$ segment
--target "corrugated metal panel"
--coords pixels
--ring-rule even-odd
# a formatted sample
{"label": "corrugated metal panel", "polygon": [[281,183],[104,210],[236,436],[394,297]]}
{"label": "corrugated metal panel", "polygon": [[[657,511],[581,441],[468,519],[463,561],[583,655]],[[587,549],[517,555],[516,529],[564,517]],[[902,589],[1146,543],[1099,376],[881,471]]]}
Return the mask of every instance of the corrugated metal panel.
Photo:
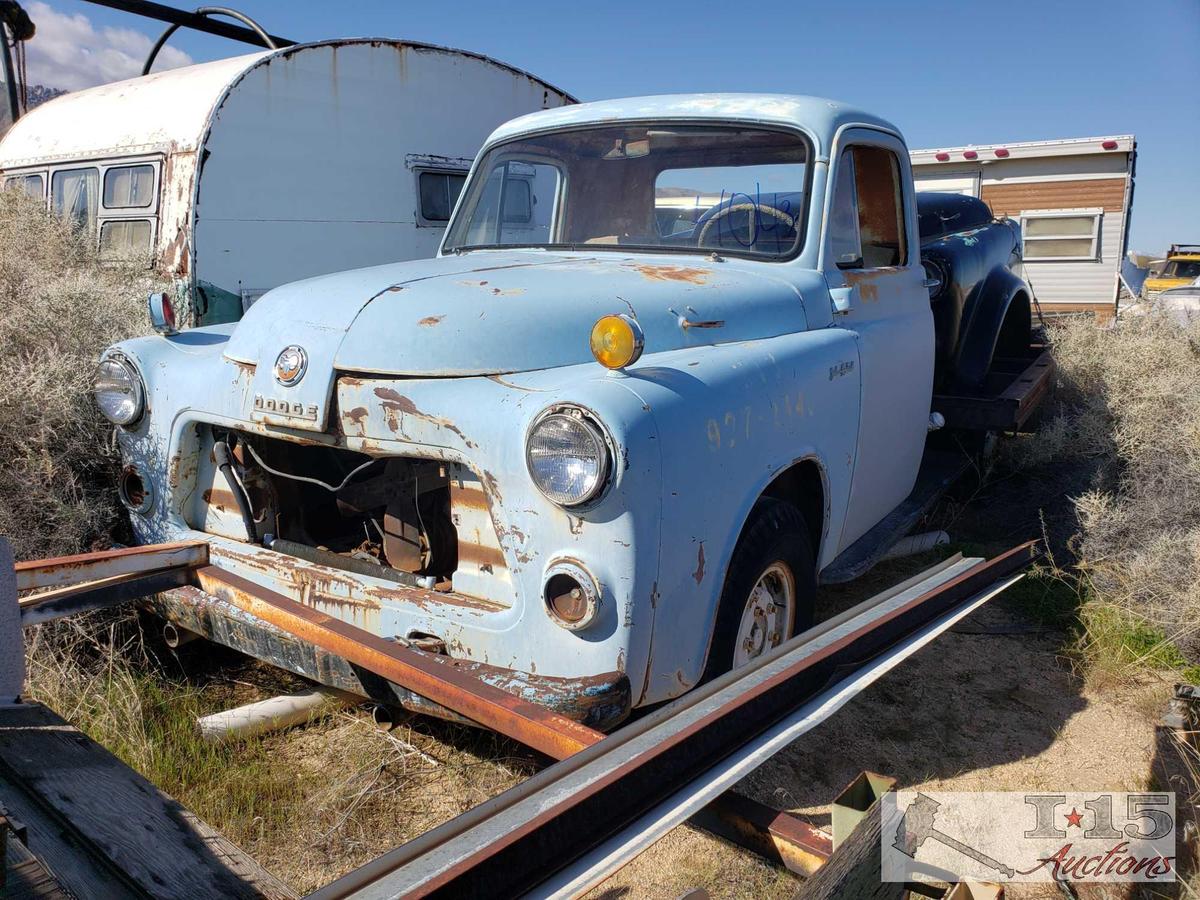
{"label": "corrugated metal panel", "polygon": [[1069,181],[1043,181],[1006,184],[984,184],[980,195],[996,215],[1017,216],[1023,211],[1056,209],[1099,208],[1119,213],[1123,210],[1125,195],[1125,178]]}

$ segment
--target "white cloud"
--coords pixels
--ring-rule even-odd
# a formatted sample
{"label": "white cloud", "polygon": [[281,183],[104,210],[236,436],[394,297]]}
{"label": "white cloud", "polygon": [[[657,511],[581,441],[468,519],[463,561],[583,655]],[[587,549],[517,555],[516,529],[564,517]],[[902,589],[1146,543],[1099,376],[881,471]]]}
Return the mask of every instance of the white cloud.
{"label": "white cloud", "polygon": [[[26,44],[28,83],[72,90],[138,76],[154,41],[151,36],[131,28],[94,28],[89,18],[83,14],[66,15],[56,11],[44,2],[31,2],[26,8],[36,26],[36,36]],[[154,65],[155,71],[192,64],[193,60],[189,55],[167,44],[159,53]]]}

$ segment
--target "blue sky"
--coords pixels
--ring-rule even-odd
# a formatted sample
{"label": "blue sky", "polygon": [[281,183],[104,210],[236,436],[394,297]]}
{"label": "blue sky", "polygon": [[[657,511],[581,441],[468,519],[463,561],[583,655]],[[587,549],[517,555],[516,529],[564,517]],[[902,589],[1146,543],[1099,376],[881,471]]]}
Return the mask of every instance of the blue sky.
{"label": "blue sky", "polygon": [[[584,100],[648,93],[727,90],[805,93],[840,99],[881,115],[901,127],[911,148],[1135,133],[1139,151],[1130,247],[1154,253],[1172,242],[1200,242],[1200,0],[1148,0],[1135,4],[1101,0],[891,3],[808,3],[610,2],[605,4],[525,3],[401,3],[364,0],[336,3],[314,0],[236,0],[235,6],[258,20],[268,31],[297,40],[363,35],[409,38],[481,51],[532,72]],[[99,47],[88,60],[109,60],[105,74],[134,56],[143,41],[126,28],[156,36],[161,25],[77,0],[51,0],[29,5],[36,21],[36,7],[89,19]],[[248,47],[214,37],[178,32],[171,45],[197,61],[245,52]],[[100,52],[107,43],[120,47],[122,60]],[[46,31],[46,48],[52,50],[53,33]],[[72,18],[72,35],[84,24]]]}

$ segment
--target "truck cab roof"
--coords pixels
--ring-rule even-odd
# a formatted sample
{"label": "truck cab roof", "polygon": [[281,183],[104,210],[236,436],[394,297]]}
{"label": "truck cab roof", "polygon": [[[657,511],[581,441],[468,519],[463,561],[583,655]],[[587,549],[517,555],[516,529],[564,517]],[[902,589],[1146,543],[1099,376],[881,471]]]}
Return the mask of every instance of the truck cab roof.
{"label": "truck cab roof", "polygon": [[900,136],[899,130],[889,122],[860,109],[830,99],[801,95],[742,93],[708,93],[659,95],[597,101],[537,112],[514,119],[497,128],[488,139],[488,146],[531,132],[639,121],[743,121],[756,124],[800,128],[813,140],[816,160],[827,160],[834,137],[839,129],[848,125],[864,125],[879,128]]}

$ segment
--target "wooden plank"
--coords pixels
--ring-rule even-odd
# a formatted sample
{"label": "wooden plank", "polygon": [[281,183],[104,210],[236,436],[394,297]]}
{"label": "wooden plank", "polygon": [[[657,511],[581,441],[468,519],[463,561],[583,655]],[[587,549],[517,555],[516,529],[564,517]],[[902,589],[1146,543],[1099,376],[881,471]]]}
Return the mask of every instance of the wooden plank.
{"label": "wooden plank", "polygon": [[[35,821],[19,807],[34,805],[80,853],[90,857],[89,865],[75,868],[108,869],[113,896],[149,896],[184,900],[202,896],[292,898],[297,895],[214,829],[40,703],[0,708],[0,788],[8,787],[0,801],[29,825],[31,850],[48,859],[68,889],[82,896],[105,896],[93,884],[68,884],[68,872],[57,864],[71,851],[51,854],[38,845],[54,838],[44,828],[39,840]],[[9,796],[18,793],[25,795],[24,805]]]}
{"label": "wooden plank", "polygon": [[9,834],[4,860],[4,878],[0,882],[0,894],[7,900],[72,900],[69,895],[41,861],[36,857],[19,841]]}
{"label": "wooden plank", "polygon": [[124,900],[145,896],[105,859],[92,856],[53,812],[42,807],[36,797],[25,790],[19,781],[13,782],[0,766],[0,803],[25,826],[27,846],[56,877],[62,885],[76,896],[99,900]]}

